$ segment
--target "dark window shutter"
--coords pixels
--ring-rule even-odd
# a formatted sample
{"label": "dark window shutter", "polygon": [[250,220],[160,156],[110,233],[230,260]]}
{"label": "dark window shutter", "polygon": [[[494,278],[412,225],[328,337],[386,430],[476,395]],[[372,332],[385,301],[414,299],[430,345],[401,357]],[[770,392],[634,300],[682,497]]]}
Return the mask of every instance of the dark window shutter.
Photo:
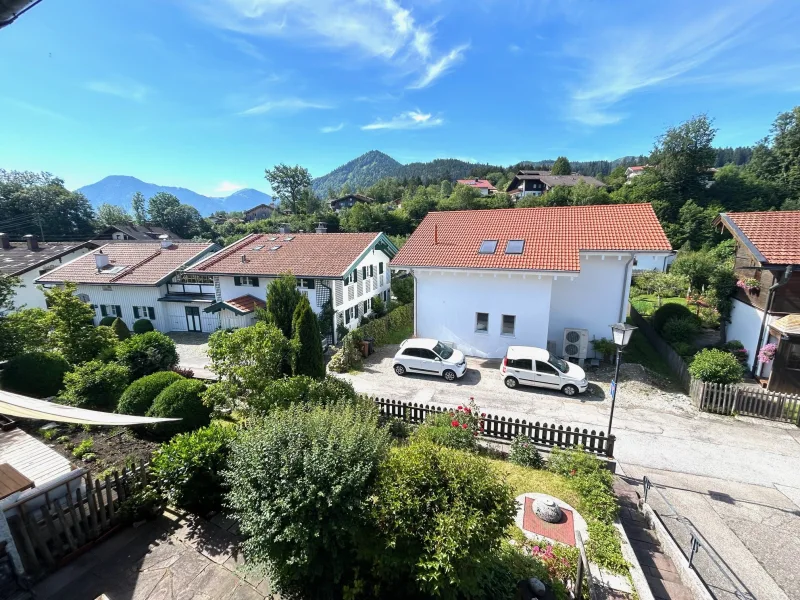
{"label": "dark window shutter", "polygon": [[120,318],[121,318],[122,314],[121,307],[122,306],[116,305],[116,316]]}
{"label": "dark window shutter", "polygon": [[355,284],[358,280],[358,270],[356,267],[353,272],[353,281]]}
{"label": "dark window shutter", "polygon": [[359,307],[357,304],[354,308],[354,317],[357,318],[359,317]]}
{"label": "dark window shutter", "polygon": [[107,310],[106,305],[100,305],[101,315],[102,317],[108,316],[107,314]]}
{"label": "dark window shutter", "polygon": [[379,274],[383,274],[384,270],[384,263],[380,262],[382,263],[379,263]]}
{"label": "dark window shutter", "polygon": [[344,315],[344,320],[346,324],[349,323],[350,319],[350,309],[346,309]]}
{"label": "dark window shutter", "polygon": [[259,278],[257,277],[251,277],[251,285],[254,287],[259,287]]}
{"label": "dark window shutter", "polygon": [[370,271],[370,277],[374,276],[374,265],[370,265],[369,269]]}
{"label": "dark window shutter", "polygon": [[234,285],[237,286],[241,286],[241,278],[238,276],[234,276]]}
{"label": "dark window shutter", "polygon": [[139,308],[138,306],[134,306],[133,309],[134,318],[136,319],[140,319]]}
{"label": "dark window shutter", "polygon": [[155,314],[154,307],[147,307],[148,315],[148,317],[152,320],[156,319],[155,318]]}

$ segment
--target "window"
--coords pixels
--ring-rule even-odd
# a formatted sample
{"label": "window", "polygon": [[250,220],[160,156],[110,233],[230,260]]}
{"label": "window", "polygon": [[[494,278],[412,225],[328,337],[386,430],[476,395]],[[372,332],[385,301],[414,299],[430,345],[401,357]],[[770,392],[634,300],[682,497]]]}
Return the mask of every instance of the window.
{"label": "window", "polygon": [[438,358],[436,354],[432,350],[426,349],[418,349],[419,357],[424,359],[433,360]]}
{"label": "window", "polygon": [[374,276],[374,265],[370,265],[369,268],[369,276],[372,277]]}
{"label": "window", "polygon": [[479,253],[484,254],[493,254],[495,253],[498,242],[497,240],[482,240],[479,250]]}
{"label": "window", "polygon": [[525,370],[532,371],[533,367],[532,360],[530,359],[508,359],[507,365],[512,368],[520,369]]}
{"label": "window", "polygon": [[419,357],[419,350],[416,348],[408,348],[404,350],[403,354],[404,356],[415,357]]}
{"label": "window", "polygon": [[209,285],[214,284],[213,276],[207,275],[190,274],[182,273],[178,273],[173,281],[174,283],[197,284],[204,284]]}
{"label": "window", "polygon": [[481,333],[488,333],[489,314],[487,313],[478,312],[476,315],[476,322],[475,331]]}
{"label": "window", "polygon": [[515,315],[502,315],[501,335],[514,336],[515,334]]}
{"label": "window", "polygon": [[524,240],[509,240],[506,245],[505,254],[522,254],[524,249]]}
{"label": "window", "polygon": [[154,307],[142,306],[134,306],[133,309],[134,318],[137,319],[144,318],[154,320],[155,316]]}
{"label": "window", "polygon": [[447,346],[438,341],[433,350],[436,354],[444,359],[448,359],[453,355],[453,350]]}
{"label": "window", "polygon": [[539,373],[549,375],[559,375],[558,370],[547,362],[540,361],[536,361],[536,371]]}
{"label": "window", "polygon": [[305,278],[297,279],[297,286],[301,288],[306,289],[313,290],[315,287],[315,281],[312,279]]}
{"label": "window", "polygon": [[790,345],[787,355],[786,362],[786,368],[794,370],[800,370],[800,343],[795,342]]}
{"label": "window", "polygon": [[384,263],[380,262],[378,266],[379,272],[379,274],[383,274],[384,272]]}
{"label": "window", "polygon": [[551,353],[550,352],[548,362],[556,367],[560,371],[564,373],[568,372],[569,368],[568,363],[562,359],[558,358]]}
{"label": "window", "polygon": [[350,309],[346,309],[344,312],[344,320],[345,324],[348,324],[350,320]]}
{"label": "window", "polygon": [[234,286],[246,286],[259,287],[259,277],[242,276],[234,276]]}
{"label": "window", "polygon": [[106,305],[102,304],[104,305],[100,305],[101,314],[103,317],[108,316],[121,317],[122,315],[121,307],[118,305]]}

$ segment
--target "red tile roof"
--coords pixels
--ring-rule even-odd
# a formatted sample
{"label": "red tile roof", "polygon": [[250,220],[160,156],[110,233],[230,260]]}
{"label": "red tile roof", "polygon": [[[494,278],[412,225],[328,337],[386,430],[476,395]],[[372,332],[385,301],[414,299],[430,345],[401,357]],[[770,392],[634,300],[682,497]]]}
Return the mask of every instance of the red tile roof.
{"label": "red tile roof", "polygon": [[471,187],[479,188],[492,189],[496,189],[494,185],[492,185],[490,181],[483,179],[460,179],[456,181],[458,184],[467,185]]}
{"label": "red tile roof", "polygon": [[734,213],[722,213],[721,218],[729,224],[735,225],[733,233],[737,235],[736,228],[755,248],[766,260],[762,261],[774,264],[800,264],[800,211],[764,211],[760,212]]}
{"label": "red tile roof", "polygon": [[[210,243],[175,242],[168,248],[162,248],[160,242],[147,243],[143,242],[118,242],[105,245],[45,274],[36,281],[42,283],[59,283],[66,282],[113,285],[155,285],[214,245]],[[109,267],[97,272],[95,255],[101,252],[109,257]]]}
{"label": "red tile roof", "polygon": [[244,295],[233,299],[224,301],[224,303],[243,313],[249,313],[254,312],[256,308],[265,308],[265,302],[251,295]]}
{"label": "red tile roof", "polygon": [[628,168],[632,171],[642,171],[646,168],[643,166],[632,166]]}
{"label": "red tile roof", "polygon": [[[381,234],[377,233],[292,233],[288,234],[252,234],[225,248],[219,253],[196,265],[186,272],[204,274],[252,275],[269,276],[290,272],[299,277],[340,277]],[[270,249],[277,246],[276,250]]]}
{"label": "red tile roof", "polygon": [[[477,210],[429,213],[392,261],[392,266],[563,271],[580,271],[579,251],[621,251],[666,252],[672,249],[650,203],[636,204]],[[505,254],[507,240],[525,240],[523,254]],[[478,254],[482,240],[499,240],[494,254]]]}

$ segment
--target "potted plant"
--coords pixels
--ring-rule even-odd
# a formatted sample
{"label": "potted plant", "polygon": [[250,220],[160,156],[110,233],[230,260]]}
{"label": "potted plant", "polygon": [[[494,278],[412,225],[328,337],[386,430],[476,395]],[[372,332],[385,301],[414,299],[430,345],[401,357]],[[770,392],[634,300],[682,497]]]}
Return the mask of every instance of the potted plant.
{"label": "potted plant", "polygon": [[763,346],[759,351],[758,358],[761,363],[767,363],[771,362],[774,358],[776,354],[777,348],[777,344],[773,343],[768,343]]}
{"label": "potted plant", "polygon": [[749,293],[758,293],[760,290],[760,283],[758,279],[752,278],[745,278],[737,280],[737,287],[743,289]]}

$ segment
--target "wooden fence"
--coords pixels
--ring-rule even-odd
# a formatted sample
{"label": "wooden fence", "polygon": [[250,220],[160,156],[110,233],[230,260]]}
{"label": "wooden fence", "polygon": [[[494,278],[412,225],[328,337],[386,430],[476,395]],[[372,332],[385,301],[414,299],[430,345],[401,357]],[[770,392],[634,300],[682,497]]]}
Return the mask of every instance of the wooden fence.
{"label": "wooden fence", "polygon": [[[528,436],[535,444],[551,447],[567,448],[579,445],[583,447],[586,452],[608,457],[613,457],[615,438],[613,434],[608,438],[603,431],[582,429],[575,427],[535,422],[487,414],[482,418],[483,430],[481,435],[485,438],[509,441],[520,435]],[[422,423],[429,414],[451,412],[452,408],[374,397],[373,401],[377,404],[381,415],[390,418],[398,418],[412,424]]]}
{"label": "wooden fence", "polygon": [[664,358],[686,392],[689,392],[692,379],[685,361],[656,331],[648,321],[631,306],[630,309],[630,318],[633,324],[638,328],[660,355]]}
{"label": "wooden fence", "polygon": [[773,392],[753,386],[736,384],[721,384],[709,383],[692,379],[690,386],[690,396],[695,406],[703,411],[719,414],[730,415],[734,413],[746,416],[758,417],[778,421],[792,423],[800,427],[800,395]]}
{"label": "wooden fence", "polygon": [[39,495],[26,495],[24,499],[4,507],[15,544],[27,575],[37,577],[57,568],[75,555],[116,528],[120,523],[120,507],[124,500],[147,483],[147,467],[143,464],[130,470],[124,468],[121,474],[116,471],[102,479],[93,480],[90,473],[86,473],[84,484],[73,492],[60,497],[47,495],[43,492]]}

